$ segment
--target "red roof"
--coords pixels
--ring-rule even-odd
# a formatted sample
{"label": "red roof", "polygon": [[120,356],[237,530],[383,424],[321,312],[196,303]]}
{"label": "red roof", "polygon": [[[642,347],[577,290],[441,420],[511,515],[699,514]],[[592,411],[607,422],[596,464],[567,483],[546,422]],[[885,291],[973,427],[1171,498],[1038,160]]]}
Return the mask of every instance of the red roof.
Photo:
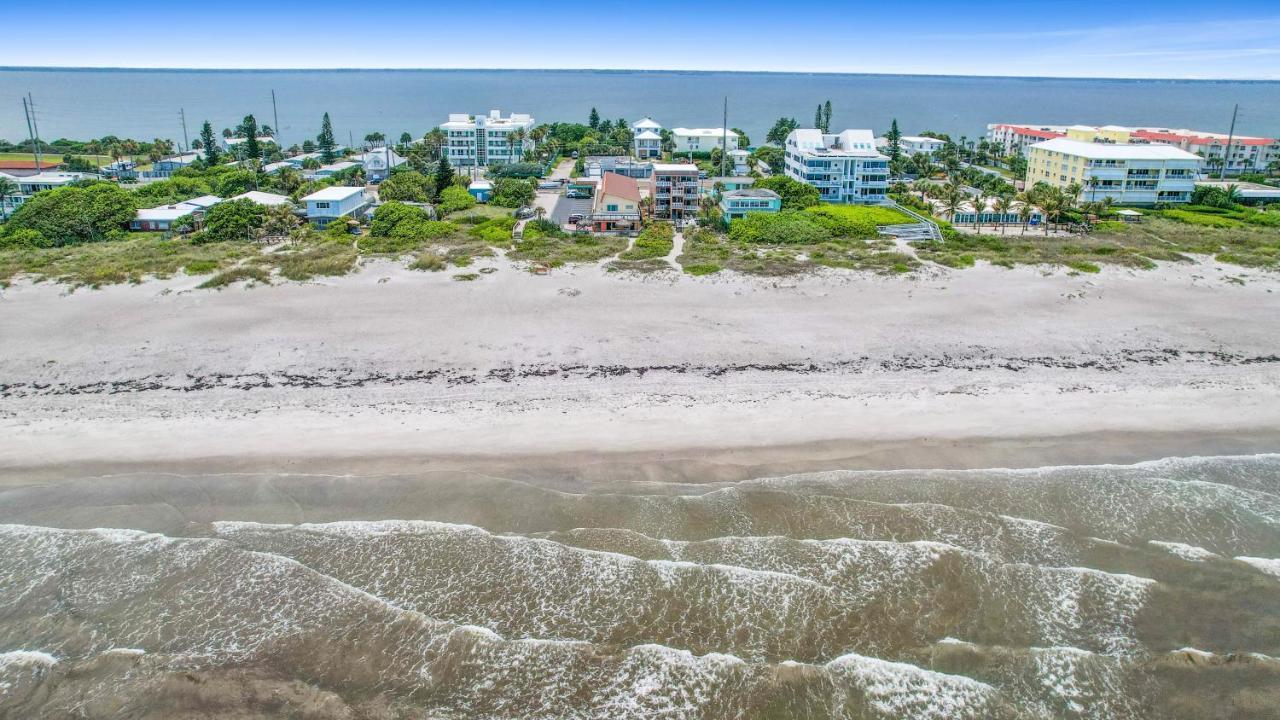
{"label": "red roof", "polygon": [[0,170],[37,170],[52,169],[59,166],[61,162],[42,161],[38,167],[36,160],[14,160],[4,159],[0,161]]}
{"label": "red roof", "polygon": [[[1135,130],[1132,135],[1143,139],[1174,143],[1180,143],[1184,142],[1195,145],[1226,144],[1226,138],[1176,133],[1145,130]],[[1247,146],[1259,146],[1275,144],[1277,140],[1269,138],[1236,137],[1231,141],[1235,144]]]}
{"label": "red roof", "polygon": [[631,200],[637,203],[641,201],[641,195],[637,181],[633,178],[611,172],[605,172],[603,177],[600,195],[610,195],[624,199]]}
{"label": "red roof", "polygon": [[997,126],[998,128],[1014,130],[1019,134],[1046,139],[1050,139],[1066,137],[1065,133],[1037,129],[1024,126],[1002,124]]}

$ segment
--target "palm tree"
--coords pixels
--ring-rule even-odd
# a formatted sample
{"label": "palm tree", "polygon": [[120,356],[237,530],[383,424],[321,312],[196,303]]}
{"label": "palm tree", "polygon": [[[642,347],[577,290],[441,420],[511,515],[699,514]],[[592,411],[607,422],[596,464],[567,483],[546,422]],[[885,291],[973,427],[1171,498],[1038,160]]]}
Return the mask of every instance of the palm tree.
{"label": "palm tree", "polygon": [[[514,155],[518,160],[522,159],[524,143],[528,136],[527,130],[518,127],[517,129],[507,134],[507,139],[509,147],[509,156]],[[519,148],[518,153],[516,148]]]}
{"label": "palm tree", "polygon": [[299,172],[292,168],[283,168],[278,173],[276,177],[277,186],[287,195],[291,195],[301,186],[303,181]]}
{"label": "palm tree", "polygon": [[5,206],[5,202],[9,197],[17,195],[19,189],[17,184],[13,181],[6,177],[0,177],[0,210],[6,220],[9,214]]}
{"label": "palm tree", "polygon": [[1019,219],[1022,226],[1021,234],[1025,235],[1029,221],[1033,214],[1033,208],[1030,196],[1025,192],[1017,195],[1015,199],[1020,203],[1018,210]]}
{"label": "palm tree", "polygon": [[957,185],[953,183],[949,183],[940,190],[941,194],[940,198],[950,221],[954,223],[956,215],[965,201],[966,195],[962,189]]}
{"label": "palm tree", "polygon": [[1268,175],[1273,175],[1280,174],[1280,160],[1274,160],[1269,162],[1265,169]]}
{"label": "palm tree", "polygon": [[1232,205],[1238,204],[1240,197],[1240,189],[1238,185],[1234,184],[1229,184],[1224,190],[1226,200]]}
{"label": "palm tree", "polygon": [[994,209],[998,216],[1001,234],[1005,234],[1005,216],[1012,209],[1014,200],[1012,195],[1006,193],[997,196],[994,205]]}
{"label": "palm tree", "polygon": [[925,178],[932,176],[934,170],[934,166],[928,154],[920,153],[911,157],[911,163],[918,177]]}

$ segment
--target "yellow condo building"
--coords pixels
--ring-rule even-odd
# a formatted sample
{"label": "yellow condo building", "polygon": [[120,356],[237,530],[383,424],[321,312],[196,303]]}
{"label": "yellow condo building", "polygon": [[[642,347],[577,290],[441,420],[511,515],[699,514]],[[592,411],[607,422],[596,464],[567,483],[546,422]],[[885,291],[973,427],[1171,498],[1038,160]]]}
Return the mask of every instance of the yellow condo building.
{"label": "yellow condo building", "polygon": [[1030,188],[1040,181],[1062,189],[1075,182],[1082,188],[1081,199],[1088,201],[1101,200],[1109,196],[1117,203],[1135,205],[1153,205],[1161,203],[1177,203],[1189,201],[1202,160],[1199,156],[1171,146],[1110,143],[1057,138],[1032,145],[1028,149],[1027,183]]}

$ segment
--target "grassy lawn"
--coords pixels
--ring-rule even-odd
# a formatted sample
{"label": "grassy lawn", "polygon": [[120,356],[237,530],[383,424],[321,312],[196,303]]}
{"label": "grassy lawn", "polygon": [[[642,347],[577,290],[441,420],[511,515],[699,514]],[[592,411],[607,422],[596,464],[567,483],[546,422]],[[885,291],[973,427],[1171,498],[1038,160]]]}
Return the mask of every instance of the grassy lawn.
{"label": "grassy lawn", "polygon": [[[36,158],[34,154],[17,152],[0,152],[0,161],[19,161],[34,162]],[[98,166],[103,166],[108,165],[115,160],[109,155],[77,155],[91,164]],[[53,154],[47,153],[43,155],[43,159],[46,163],[50,162],[61,163],[63,155],[59,154]],[[141,170],[142,165],[138,166]]]}
{"label": "grassy lawn", "polygon": [[1148,269],[1158,261],[1189,261],[1192,254],[1211,255],[1221,262],[1249,267],[1280,269],[1280,227],[1270,226],[1280,213],[1239,212],[1237,216],[1200,212],[1193,209],[1180,208],[1175,210],[1149,211],[1140,223],[1101,222],[1089,236],[1049,237],[1011,226],[1007,234],[972,236],[949,233],[943,242],[921,242],[915,244],[920,257],[951,267],[966,267],[981,259],[1007,268],[1019,264],[1053,264],[1093,273],[1105,264]]}
{"label": "grassy lawn", "polygon": [[467,222],[469,218],[478,218],[482,220],[487,220],[500,217],[510,217],[514,214],[513,210],[492,205],[484,204],[477,204],[471,208],[446,215],[443,219],[453,222]]}

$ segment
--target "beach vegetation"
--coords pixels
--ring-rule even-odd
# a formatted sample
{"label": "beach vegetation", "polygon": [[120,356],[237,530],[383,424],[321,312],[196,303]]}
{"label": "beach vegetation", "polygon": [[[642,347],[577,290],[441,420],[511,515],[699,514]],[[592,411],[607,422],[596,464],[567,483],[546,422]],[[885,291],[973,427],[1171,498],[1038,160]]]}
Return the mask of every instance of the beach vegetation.
{"label": "beach vegetation", "polygon": [[499,207],[518,208],[531,204],[535,198],[534,182],[513,177],[500,177],[493,181],[493,194],[490,200],[491,204]]}
{"label": "beach vegetation", "polygon": [[80,186],[69,186],[36,193],[19,207],[4,224],[5,233],[17,230],[32,230],[39,234],[38,238],[29,235],[27,243],[42,247],[52,247],[104,241],[124,237],[124,227],[133,217],[136,210],[135,199],[130,193],[114,183],[99,182]]}
{"label": "beach vegetation", "polygon": [[421,173],[411,170],[392,172],[378,187],[379,198],[383,201],[402,201],[424,203],[430,202],[435,196],[435,190],[434,179]]}
{"label": "beach vegetation", "polygon": [[654,222],[644,228],[634,241],[631,248],[620,254],[620,260],[643,260],[655,258],[664,258],[670,253],[673,247],[674,229],[670,223],[662,222]]}
{"label": "beach vegetation", "polygon": [[469,210],[477,205],[476,199],[466,189],[450,184],[439,191],[439,201],[437,208],[440,213],[445,215]]}
{"label": "beach vegetation", "polygon": [[754,187],[771,190],[779,194],[782,199],[782,210],[799,210],[819,204],[821,198],[819,190],[815,187],[783,175],[777,175],[759,180]]}

